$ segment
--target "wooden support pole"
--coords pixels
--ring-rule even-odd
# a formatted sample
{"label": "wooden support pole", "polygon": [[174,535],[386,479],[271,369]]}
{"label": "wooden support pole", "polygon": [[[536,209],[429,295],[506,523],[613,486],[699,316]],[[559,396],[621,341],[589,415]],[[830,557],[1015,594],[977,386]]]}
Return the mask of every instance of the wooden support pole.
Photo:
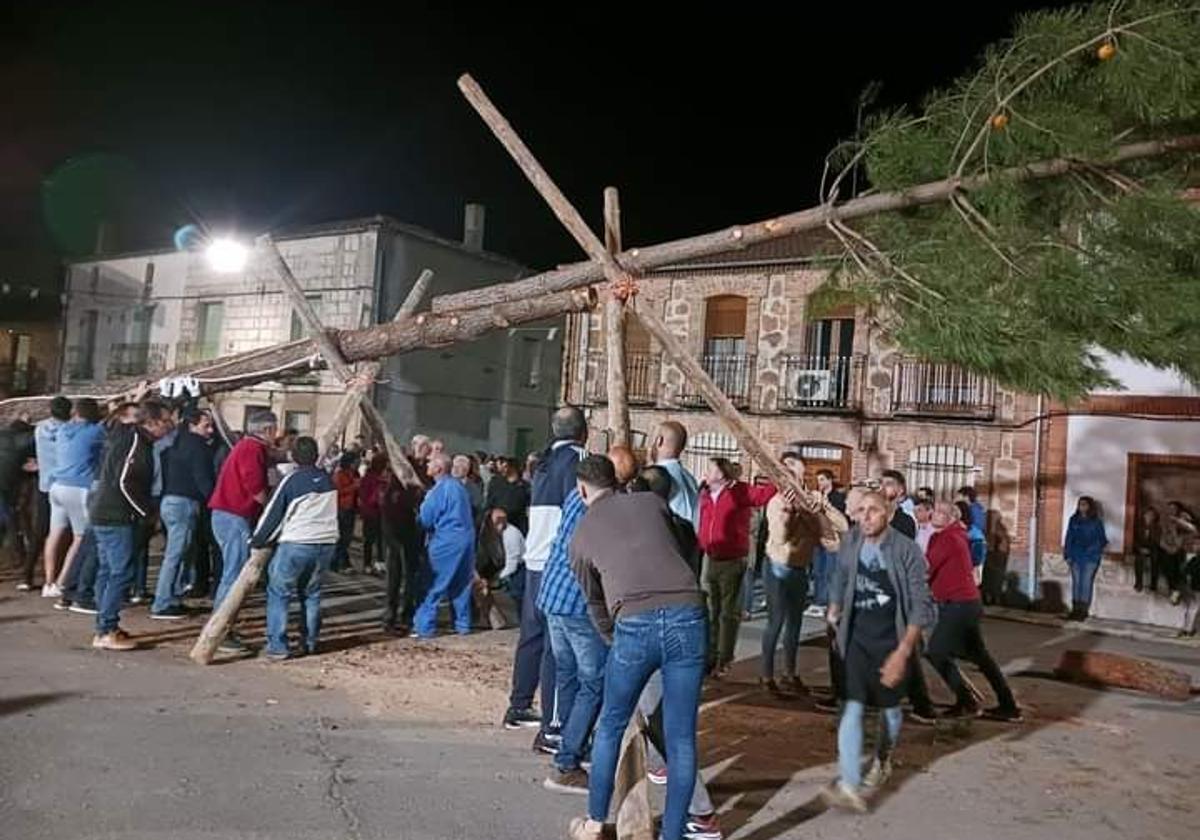
{"label": "wooden support pole", "polygon": [[[591,259],[602,266],[604,277],[616,285],[628,279],[628,274],[613,255],[608,252],[511,126],[469,74],[459,78],[460,89],[566,228]],[[769,478],[781,488],[792,488],[802,499],[806,494],[794,478],[770,452],[744,420],[733,404],[658,317],[648,310],[641,310],[634,306],[628,309],[657,340],[666,355],[696,387],[719,419]]]}
{"label": "wooden support pole", "polygon": [[[332,340],[271,237],[262,237],[267,251],[287,295],[295,306],[327,364],[343,382],[349,384],[353,381],[354,373],[344,357],[341,348]],[[386,425],[386,421],[372,401],[360,399],[359,404],[376,437],[384,442],[393,471],[405,484],[416,485],[421,483],[399,443],[395,439]]]}
{"label": "wooden support pole", "polygon": [[[368,397],[368,392],[378,377],[382,366],[382,361],[371,361],[362,366],[359,376],[354,379],[347,393],[341,401],[329,425],[322,433],[318,442],[320,451],[324,454],[341,435],[353,414]],[[393,319],[393,323],[412,316],[427,293],[433,278],[433,271],[426,269],[421,272]]]}
{"label": "wooden support pole", "polygon": [[190,658],[198,664],[205,665],[211,663],[217,649],[236,617],[245,599],[253,590],[273,553],[271,549],[253,549],[237,578],[218,608],[213,613],[204,626],[190,653]]}
{"label": "wooden support pole", "polygon": [[[606,304],[606,386],[611,444],[628,446],[630,442],[630,421],[626,375],[625,302],[613,290]],[[621,251],[621,228],[619,194],[615,187],[607,187],[604,191],[605,246],[609,254],[614,256]]]}

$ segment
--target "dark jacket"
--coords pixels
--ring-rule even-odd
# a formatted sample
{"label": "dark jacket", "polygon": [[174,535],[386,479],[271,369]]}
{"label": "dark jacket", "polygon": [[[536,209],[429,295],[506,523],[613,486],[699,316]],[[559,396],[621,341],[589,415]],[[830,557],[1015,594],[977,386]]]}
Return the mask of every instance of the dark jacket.
{"label": "dark jacket", "polygon": [[153,476],[152,440],[139,426],[118,424],[109,430],[94,489],[89,495],[89,512],[91,524],[101,526],[130,525],[145,517],[151,509],[150,493]]}
{"label": "dark jacket", "polygon": [[163,478],[163,496],[178,496],[205,503],[215,488],[216,471],[212,448],[205,439],[181,427],[173,444],[161,454]]}
{"label": "dark jacket", "polygon": [[890,527],[909,538],[915,540],[916,534],[916,522],[903,509],[898,506],[890,522]]}
{"label": "dark jacket", "polygon": [[576,486],[576,468],[586,453],[579,443],[567,440],[555,441],[543,454],[533,476],[525,559],[526,569],[536,572],[543,571],[551,550],[561,517],[563,504],[569,494]]}
{"label": "dark jacket", "polygon": [[528,511],[530,503],[530,487],[521,479],[511,483],[506,477],[498,475],[488,484],[485,507],[502,509],[506,512],[509,522],[526,534],[528,528]]}
{"label": "dark jacket", "polygon": [[23,475],[22,467],[27,459],[34,457],[34,428],[21,420],[15,420],[9,428],[0,431],[0,493],[11,505],[15,500]]}
{"label": "dark jacket", "polygon": [[309,545],[335,545],[339,535],[337,517],[337,492],[329,476],[316,466],[300,466],[281,481],[268,503],[251,539],[252,548],[261,548],[277,543],[291,543]]}
{"label": "dark jacket", "polygon": [[[917,625],[927,632],[931,631],[936,621],[936,611],[927,582],[927,565],[921,550],[914,541],[899,533],[895,528],[889,527],[883,531],[881,550],[888,575],[897,597],[896,614],[897,637],[902,640],[908,626]],[[855,526],[843,537],[835,566],[830,578],[829,589],[830,604],[837,604],[840,610],[837,629],[837,644],[840,655],[845,658],[851,628],[859,554],[864,540],[861,529]]]}

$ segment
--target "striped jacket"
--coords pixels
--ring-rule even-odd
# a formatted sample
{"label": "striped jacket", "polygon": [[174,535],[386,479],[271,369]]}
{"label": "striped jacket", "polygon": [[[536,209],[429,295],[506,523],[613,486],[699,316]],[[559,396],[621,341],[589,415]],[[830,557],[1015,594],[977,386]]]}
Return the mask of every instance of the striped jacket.
{"label": "striped jacket", "polygon": [[527,570],[542,572],[550,555],[562,515],[562,508],[568,495],[576,486],[576,469],[585,452],[582,446],[575,441],[561,440],[553,443],[540,459],[532,480],[529,526],[524,559]]}
{"label": "striped jacket", "polygon": [[107,526],[129,525],[146,516],[151,509],[150,492],[153,475],[152,441],[140,427],[135,425],[116,424],[109,430],[101,457],[94,490],[89,496],[89,514],[92,525]]}
{"label": "striped jacket", "polygon": [[330,477],[323,471],[314,466],[301,466],[289,474],[281,481],[268,503],[251,539],[251,547],[262,548],[277,543],[332,545],[338,541],[337,492]]}

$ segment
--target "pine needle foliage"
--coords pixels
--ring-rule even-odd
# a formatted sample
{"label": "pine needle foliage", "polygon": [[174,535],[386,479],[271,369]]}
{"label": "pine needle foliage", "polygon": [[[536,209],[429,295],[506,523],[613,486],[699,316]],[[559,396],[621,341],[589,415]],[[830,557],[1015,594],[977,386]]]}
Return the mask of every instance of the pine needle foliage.
{"label": "pine needle foliage", "polygon": [[1021,183],[998,177],[998,170],[1053,158],[1105,162],[1120,144],[1200,134],[1200,4],[1159,0],[1120,0],[1021,16],[1010,39],[987,48],[976,71],[926,98],[918,114],[892,113],[873,116],[862,141],[837,150],[863,168],[871,190],[897,190],[948,177],[993,176],[987,185],[942,204],[874,217],[859,228],[835,230],[847,256],[819,296],[824,300],[867,302],[904,351],[983,373],[1014,389],[1070,400],[1111,382],[1098,352],[1105,350],[1178,371],[1200,383],[1200,205],[1185,200],[1185,188],[1200,183],[1197,155],[1176,154],[1119,165],[1097,165],[1059,178]]}

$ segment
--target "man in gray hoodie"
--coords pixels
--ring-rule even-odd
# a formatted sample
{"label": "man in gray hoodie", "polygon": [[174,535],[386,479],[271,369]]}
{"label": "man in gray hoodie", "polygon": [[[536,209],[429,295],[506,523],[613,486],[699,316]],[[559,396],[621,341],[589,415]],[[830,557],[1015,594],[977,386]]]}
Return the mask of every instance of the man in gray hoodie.
{"label": "man in gray hoodie", "polygon": [[[891,755],[898,738],[903,717],[900,705],[911,660],[923,633],[931,630],[935,620],[935,609],[929,592],[924,557],[915,542],[889,526],[890,505],[880,493],[866,493],[859,508],[859,526],[844,537],[830,584],[830,602],[826,620],[836,627],[836,645],[844,666],[845,696],[838,736],[840,779],[821,792],[829,805],[864,812],[868,809],[859,789],[880,787],[891,775]],[[861,771],[864,711],[868,704],[881,709],[881,723],[875,758],[865,777]]]}

